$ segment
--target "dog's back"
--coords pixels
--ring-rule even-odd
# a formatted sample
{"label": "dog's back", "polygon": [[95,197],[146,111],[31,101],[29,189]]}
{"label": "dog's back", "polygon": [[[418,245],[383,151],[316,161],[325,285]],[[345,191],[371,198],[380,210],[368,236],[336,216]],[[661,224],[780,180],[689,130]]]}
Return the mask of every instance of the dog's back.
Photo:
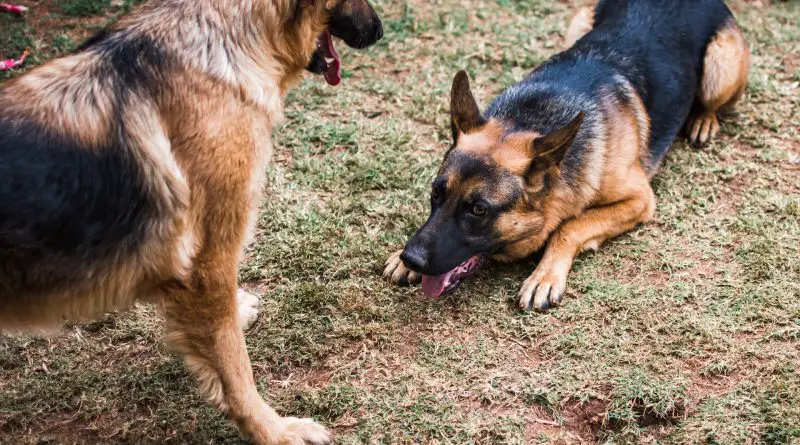
{"label": "dog's back", "polygon": [[[689,115],[702,75],[704,54],[709,41],[732,15],[721,0],[601,0],[595,8],[593,28],[570,48],[554,57],[539,67],[527,78],[496,99],[487,112],[488,117],[511,117],[518,127],[548,133],[563,125],[580,110],[586,111],[596,107],[602,95],[612,90],[620,100],[627,101],[631,99],[620,81],[620,76],[634,88],[644,103],[651,121],[648,168],[653,171],[658,166]],[[589,137],[584,131],[577,140]]]}

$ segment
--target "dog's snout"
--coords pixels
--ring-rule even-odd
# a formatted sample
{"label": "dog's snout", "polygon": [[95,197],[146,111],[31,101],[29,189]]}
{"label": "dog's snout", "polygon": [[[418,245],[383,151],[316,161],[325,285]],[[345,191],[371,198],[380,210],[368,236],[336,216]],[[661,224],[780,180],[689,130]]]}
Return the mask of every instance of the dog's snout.
{"label": "dog's snout", "polygon": [[427,261],[422,251],[419,249],[411,247],[411,248],[408,247],[401,253],[400,258],[405,265],[410,269],[419,272],[425,270],[427,266]]}
{"label": "dog's snout", "polygon": [[364,49],[376,43],[382,39],[384,34],[383,26],[380,20],[376,18],[376,24],[372,27],[361,31],[358,38],[354,41],[348,42],[348,45],[356,49]]}

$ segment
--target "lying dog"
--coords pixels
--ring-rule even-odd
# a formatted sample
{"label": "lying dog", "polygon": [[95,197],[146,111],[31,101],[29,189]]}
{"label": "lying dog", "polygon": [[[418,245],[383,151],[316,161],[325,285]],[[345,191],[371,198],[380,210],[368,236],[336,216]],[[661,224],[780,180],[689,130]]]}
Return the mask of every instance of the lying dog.
{"label": "lying dog", "polygon": [[241,329],[256,316],[256,297],[237,290],[237,265],[256,218],[266,166],[272,154],[271,130],[281,117],[283,95],[299,80],[305,68],[324,75],[330,85],[340,82],[340,62],[331,37],[338,37],[354,48],[364,48],[378,41],[383,34],[381,20],[366,0],[174,0],[151,2],[68,57],[50,63],[3,85],[0,95],[0,333],[43,330],[68,320],[86,320],[143,300],[160,302],[166,312],[168,336],[197,378],[202,392],[219,409],[226,412],[256,444],[329,443],[329,432],[312,421],[281,417],[258,395]]}
{"label": "lying dog", "polygon": [[592,10],[586,7],[573,18],[566,41],[573,46],[547,61],[519,83],[506,90],[481,115],[464,72],[457,73],[452,87],[451,110],[454,145],[447,153],[432,187],[430,218],[401,251],[390,256],[383,274],[396,284],[422,282],[424,294],[435,297],[451,291],[490,258],[506,262],[523,259],[546,245],[542,260],[519,292],[519,307],[542,311],[561,303],[572,262],[581,251],[597,249],[603,242],[653,218],[656,204],[649,182],[685,123],[692,143],[705,144],[718,132],[717,112],[734,105],[744,93],[749,65],[749,49],[728,8],[719,0],[602,0]]}

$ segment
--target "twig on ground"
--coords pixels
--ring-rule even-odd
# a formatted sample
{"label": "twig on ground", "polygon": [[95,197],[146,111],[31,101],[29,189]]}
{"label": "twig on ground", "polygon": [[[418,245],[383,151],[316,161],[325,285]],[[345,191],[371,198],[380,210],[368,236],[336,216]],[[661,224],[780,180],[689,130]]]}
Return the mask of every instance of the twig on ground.
{"label": "twig on ground", "polygon": [[18,14],[22,14],[28,11],[27,7],[19,5],[0,3],[0,12]]}
{"label": "twig on ground", "polygon": [[[0,71],[7,71],[23,64],[26,58],[29,54],[29,50],[26,49],[22,56],[18,59],[9,59],[0,61]],[[28,11],[27,7],[19,5],[3,3],[0,3],[0,12],[16,14],[20,15]]]}
{"label": "twig on ground", "polygon": [[556,422],[542,419],[535,417],[531,417],[531,420],[537,423],[552,426],[561,427],[564,426]]}
{"label": "twig on ground", "polygon": [[9,59],[0,61],[0,71],[7,71],[17,67],[23,64],[30,53],[30,51],[26,49],[25,51],[19,59]]}

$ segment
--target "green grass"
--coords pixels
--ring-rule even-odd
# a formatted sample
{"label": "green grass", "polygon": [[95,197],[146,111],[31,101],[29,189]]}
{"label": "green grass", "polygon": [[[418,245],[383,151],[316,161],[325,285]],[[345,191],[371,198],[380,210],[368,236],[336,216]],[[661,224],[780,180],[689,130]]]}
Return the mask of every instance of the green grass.
{"label": "green grass", "polygon": [[[678,140],[653,185],[658,198],[657,220],[604,246],[598,253],[581,256],[571,272],[565,306],[546,315],[519,313],[512,299],[536,262],[489,266],[447,300],[429,301],[416,289],[393,288],[379,278],[383,262],[425,220],[427,188],[450,141],[447,98],[453,74],[462,67],[470,72],[477,95],[484,104],[559,49],[568,17],[578,2],[479,0],[469,8],[454,0],[375,2],[386,24],[386,39],[366,52],[341,49],[347,77],[335,90],[309,77],[287,100],[288,123],[276,131],[277,146],[257,238],[239,272],[246,287],[262,296],[261,316],[246,338],[260,390],[282,414],[315,417],[332,427],[340,444],[381,443],[666,443],[673,444],[800,443],[800,118],[797,88],[800,3],[731,1],[754,52],[749,88],[735,118],[723,120],[721,136],[707,150],[693,150]],[[154,308],[143,307],[87,325],[70,326],[62,338],[0,340],[0,443],[239,443],[237,432],[201,400],[178,359],[162,346],[163,325]],[[74,1],[49,3],[49,12],[25,20],[0,16],[0,57],[11,56],[30,46],[34,51],[31,66],[62,54],[126,9],[115,2]]]}
{"label": "green grass", "polygon": [[26,48],[31,50],[31,55],[27,60],[27,64],[13,72],[0,72],[0,81],[23,73],[28,69],[54,58],[67,55],[86,39],[130,10],[136,4],[141,3],[145,0],[42,0],[33,5],[27,4],[31,9],[24,17],[8,14],[0,14],[0,59],[18,58]]}

